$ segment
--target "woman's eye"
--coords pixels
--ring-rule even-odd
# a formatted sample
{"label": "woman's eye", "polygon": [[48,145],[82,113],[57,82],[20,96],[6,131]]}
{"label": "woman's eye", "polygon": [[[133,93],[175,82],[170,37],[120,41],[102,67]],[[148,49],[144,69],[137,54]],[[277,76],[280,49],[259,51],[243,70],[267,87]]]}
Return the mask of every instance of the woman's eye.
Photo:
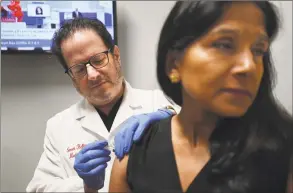
{"label": "woman's eye", "polygon": [[230,42],[214,42],[213,45],[213,47],[220,49],[230,50],[233,49],[233,44]]}

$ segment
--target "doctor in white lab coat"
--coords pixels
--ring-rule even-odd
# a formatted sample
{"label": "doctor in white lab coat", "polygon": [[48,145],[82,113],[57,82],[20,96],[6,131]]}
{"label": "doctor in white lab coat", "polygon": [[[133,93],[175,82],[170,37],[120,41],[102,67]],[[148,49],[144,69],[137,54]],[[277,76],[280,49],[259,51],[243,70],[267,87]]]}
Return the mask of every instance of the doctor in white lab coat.
{"label": "doctor in white lab coat", "polygon": [[[170,104],[161,91],[157,90],[151,91],[135,89],[133,88],[126,82],[126,90],[125,97],[120,106],[110,131],[108,131],[96,110],[87,100],[83,100],[51,118],[47,123],[47,126],[44,143],[44,150],[33,178],[27,188],[27,192],[69,192],[84,191],[83,180],[78,176],[73,167],[75,154],[85,145],[96,140],[108,140],[112,146],[115,134],[118,130],[118,126],[125,120],[132,115],[156,111],[157,109]],[[99,191],[103,192],[107,192],[108,190],[109,179],[111,170],[112,160],[114,160],[114,153],[112,152],[111,156],[112,158],[106,170],[106,175],[104,188]]]}
{"label": "doctor in white lab coat", "polygon": [[[92,21],[85,18],[78,18],[65,25],[55,34],[53,44],[53,50],[68,74],[71,78],[76,89],[85,98],[67,109],[57,114],[48,120],[44,141],[44,149],[32,179],[28,185],[26,191],[29,192],[76,192],[95,191],[91,187],[87,187],[86,183],[74,169],[75,158],[82,149],[92,142],[104,140],[108,140],[108,146],[113,147],[114,137],[118,130],[121,123],[131,116],[144,113],[150,113],[158,110],[158,109],[172,104],[160,90],[142,90],[132,88],[129,83],[125,81],[121,73],[121,68],[119,49],[116,45],[111,45],[111,37],[102,23],[98,21]],[[114,158],[114,152],[110,154],[111,160],[107,162],[107,167],[105,171],[104,183],[99,192],[108,192],[109,181],[112,165]],[[107,127],[101,115],[108,117],[111,112],[114,120],[110,123],[111,127]],[[120,99],[121,103],[114,114],[111,111]]]}

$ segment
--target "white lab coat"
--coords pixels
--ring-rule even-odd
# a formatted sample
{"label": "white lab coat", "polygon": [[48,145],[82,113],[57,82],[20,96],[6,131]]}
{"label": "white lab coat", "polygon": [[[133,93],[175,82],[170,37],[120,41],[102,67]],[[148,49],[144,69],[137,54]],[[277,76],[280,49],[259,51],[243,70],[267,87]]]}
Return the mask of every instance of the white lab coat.
{"label": "white lab coat", "polygon": [[[41,157],[32,179],[26,189],[27,192],[84,192],[83,180],[78,176],[73,167],[74,163],[74,156],[83,146],[96,140],[108,140],[109,144],[113,143],[115,133],[119,130],[119,125],[125,120],[131,116],[137,114],[153,112],[164,106],[171,105],[176,109],[177,113],[180,108],[169,101],[165,96],[161,90],[146,90],[134,89],[126,81],[126,87],[123,100],[112,125],[110,132],[109,133],[95,108],[84,99],[65,110],[57,114],[48,120],[44,141],[44,151]],[[110,175],[112,166],[115,156],[113,152],[112,152],[110,161],[106,170],[105,181],[104,187],[98,192],[108,192],[109,187]]]}

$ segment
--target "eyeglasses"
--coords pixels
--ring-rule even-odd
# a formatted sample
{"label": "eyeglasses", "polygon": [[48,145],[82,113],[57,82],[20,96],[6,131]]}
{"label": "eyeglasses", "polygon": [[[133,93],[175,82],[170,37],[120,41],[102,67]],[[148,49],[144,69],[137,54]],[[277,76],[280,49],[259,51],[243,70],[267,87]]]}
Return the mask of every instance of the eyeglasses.
{"label": "eyeglasses", "polygon": [[72,78],[77,79],[83,78],[86,74],[87,76],[87,64],[91,65],[93,68],[98,69],[105,67],[109,62],[109,58],[108,55],[111,49],[108,50],[100,53],[99,53],[91,57],[87,62],[75,65],[66,70],[65,73],[68,73]]}

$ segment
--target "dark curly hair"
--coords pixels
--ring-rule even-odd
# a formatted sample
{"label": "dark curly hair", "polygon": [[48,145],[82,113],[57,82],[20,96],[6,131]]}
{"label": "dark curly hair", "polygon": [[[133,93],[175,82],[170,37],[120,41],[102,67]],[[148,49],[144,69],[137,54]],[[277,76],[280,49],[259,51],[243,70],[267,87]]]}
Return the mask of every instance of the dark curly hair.
{"label": "dark curly hair", "polygon": [[[254,179],[263,177],[263,175],[276,174],[271,183],[277,183],[275,191],[271,189],[266,192],[280,192],[280,188],[285,191],[289,168],[290,152],[292,152],[292,117],[278,102],[275,98],[273,93],[273,89],[275,85],[275,70],[271,60],[271,54],[269,51],[263,56],[264,72],[256,99],[244,116],[237,118],[223,118],[218,126],[210,137],[212,157],[211,161],[213,166],[208,178],[214,186],[214,192],[220,193],[221,192],[259,192],[255,188],[260,186],[254,184]],[[157,77],[160,85],[165,94],[179,105],[182,105],[182,87],[180,83],[175,84],[171,83],[166,73],[167,58],[169,51],[182,52],[192,43],[205,34],[219,19],[224,13],[227,7],[231,5],[232,1],[178,1],[175,5],[168,16],[161,31],[157,53]],[[278,15],[274,6],[269,1],[251,1],[263,12],[265,20],[265,25],[266,31],[271,41],[273,41],[279,29],[279,22]],[[271,168],[270,174],[262,168]],[[256,169],[263,172],[257,176]],[[254,168],[250,167],[254,164]]]}
{"label": "dark curly hair", "polygon": [[97,19],[83,18],[76,18],[74,19],[68,20],[63,23],[62,24],[61,28],[55,32],[53,37],[52,40],[51,50],[54,55],[56,55],[58,60],[61,64],[65,71],[69,68],[68,67],[63,56],[62,50],[61,47],[62,42],[66,40],[74,34],[75,32],[83,30],[92,30],[99,36],[100,36],[104,43],[107,47],[108,49],[113,48],[114,44],[114,42],[111,35],[108,31],[105,26],[101,21]]}

